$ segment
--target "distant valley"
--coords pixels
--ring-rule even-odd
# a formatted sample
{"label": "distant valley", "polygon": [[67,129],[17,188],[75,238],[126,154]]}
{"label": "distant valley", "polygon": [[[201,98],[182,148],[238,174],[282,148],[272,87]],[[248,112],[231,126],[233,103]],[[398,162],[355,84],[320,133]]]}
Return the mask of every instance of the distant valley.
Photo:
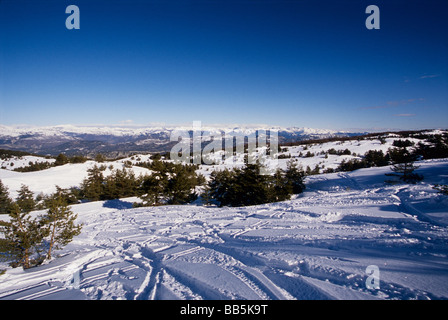
{"label": "distant valley", "polygon": [[[192,127],[158,126],[139,127],[89,126],[80,126],[66,125],[42,127],[6,126],[0,126],[0,148],[4,149],[25,151],[36,154],[54,156],[59,154],[93,156],[100,153],[110,157],[127,156],[134,153],[153,152],[168,152],[176,142],[169,141],[172,130],[185,130],[192,134]],[[293,127],[289,128],[258,126],[219,126],[202,127],[201,130],[217,135],[225,133],[233,135],[243,135],[247,136],[261,130],[274,130],[278,131],[279,144],[293,143],[304,140],[329,138],[334,137],[343,137],[360,135],[367,132],[352,132]]]}

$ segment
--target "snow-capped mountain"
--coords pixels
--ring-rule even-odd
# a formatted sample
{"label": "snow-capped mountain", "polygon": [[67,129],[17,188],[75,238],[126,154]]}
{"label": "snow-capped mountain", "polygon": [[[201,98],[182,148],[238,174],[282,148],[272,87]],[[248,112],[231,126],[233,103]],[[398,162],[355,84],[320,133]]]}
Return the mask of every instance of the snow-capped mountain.
{"label": "snow-capped mountain", "polygon": [[91,155],[99,153],[109,154],[115,156],[126,155],[133,152],[152,152],[169,151],[173,144],[170,140],[170,135],[174,130],[178,130],[191,133],[197,131],[207,132],[211,135],[225,133],[248,136],[255,133],[259,130],[277,131],[280,144],[308,139],[315,139],[331,137],[356,135],[360,133],[322,129],[302,128],[294,127],[286,128],[262,125],[246,125],[242,126],[228,125],[204,125],[199,127],[191,125],[177,126],[162,126],[158,125],[146,126],[85,126],[63,125],[41,127],[21,126],[6,126],[0,125],[0,148],[26,151],[41,154],[57,155],[62,152],[69,154],[78,154]]}

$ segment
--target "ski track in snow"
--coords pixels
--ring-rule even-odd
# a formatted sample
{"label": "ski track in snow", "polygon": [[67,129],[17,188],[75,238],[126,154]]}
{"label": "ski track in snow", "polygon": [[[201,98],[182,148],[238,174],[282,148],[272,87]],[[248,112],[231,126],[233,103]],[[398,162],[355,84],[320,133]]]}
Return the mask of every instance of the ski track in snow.
{"label": "ski track in snow", "polygon": [[[360,169],[356,172],[313,176],[308,178],[306,192],[291,201],[240,208],[221,208],[191,205],[154,207],[129,209],[105,207],[103,202],[84,203],[72,207],[84,225],[81,235],[59,253],[59,257],[29,270],[9,269],[0,278],[0,299],[40,300],[47,299],[252,299],[448,299],[447,200],[433,190],[429,184],[403,185],[384,184],[384,174],[389,168]],[[378,265],[380,272],[380,289],[374,290],[366,288],[366,268],[370,265]],[[446,174],[448,166],[447,160],[422,165],[422,173],[426,176]]]}

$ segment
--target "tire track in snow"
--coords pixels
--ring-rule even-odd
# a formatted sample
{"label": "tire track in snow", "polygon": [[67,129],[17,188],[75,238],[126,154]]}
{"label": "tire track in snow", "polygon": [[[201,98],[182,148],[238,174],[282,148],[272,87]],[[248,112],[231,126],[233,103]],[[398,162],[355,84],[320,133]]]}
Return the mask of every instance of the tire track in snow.
{"label": "tire track in snow", "polygon": [[34,300],[45,297],[58,292],[67,290],[67,288],[65,287],[50,287],[50,288],[27,295],[16,298],[16,300]]}
{"label": "tire track in snow", "polygon": [[142,264],[148,268],[145,278],[139,288],[135,293],[133,299],[136,300],[155,300],[164,270],[162,265],[160,256],[156,254],[151,250],[145,246],[148,242],[144,242],[144,244],[138,244],[140,255],[141,253],[141,258],[136,258],[134,262],[140,265]]}
{"label": "tire track in snow", "polygon": [[200,297],[205,300],[227,300],[231,297],[210,286],[200,279],[192,277],[186,273],[182,272],[175,268],[169,266],[165,266],[165,271],[178,282],[191,291],[195,295]]}
{"label": "tire track in snow", "polygon": [[235,238],[250,231],[256,230],[261,228],[269,224],[269,222],[267,221],[259,221],[250,226],[245,228],[242,230],[232,233],[231,234],[232,237]]}
{"label": "tire track in snow", "polygon": [[[221,244],[200,243],[204,248],[216,254],[226,256],[233,260],[233,262],[230,266],[225,263],[218,263],[219,266],[230,273],[236,278],[247,285],[260,299],[283,300],[290,300],[295,298],[285,290],[279,286],[267,276],[263,270],[267,270],[270,268],[267,262],[260,258],[250,253],[245,251],[243,247],[238,247],[237,251],[234,246],[230,247],[229,248],[225,242]],[[257,227],[262,224],[257,223]],[[197,243],[196,241],[192,241],[193,243]],[[234,239],[232,236],[230,239]]]}
{"label": "tire track in snow", "polygon": [[270,300],[292,300],[295,298],[285,290],[281,288],[277,285],[262,272],[256,268],[244,265],[239,267],[245,273],[249,280],[253,281],[267,296]]}
{"label": "tire track in snow", "polygon": [[[32,300],[44,297],[60,291],[66,290],[67,288],[59,286],[53,286],[55,287],[50,286],[49,281],[44,281],[46,282],[41,282],[31,286],[29,286],[20,290],[16,290],[11,292],[8,292],[0,297],[0,300],[12,300],[10,299],[19,300]],[[50,287],[46,289],[46,287]]]}
{"label": "tire track in snow", "polygon": [[178,252],[171,254],[169,254],[167,255],[167,259],[175,259],[182,256],[195,253],[199,251],[204,250],[204,247],[196,246],[198,247],[195,247]]}
{"label": "tire track in snow", "polygon": [[[199,263],[203,265],[214,265],[220,267],[212,270],[214,270],[213,277],[230,276],[235,285],[241,286],[240,291],[245,291],[240,298],[249,297],[253,299],[288,299],[293,298],[280,289],[261,273],[254,269],[245,265],[240,261],[222,252],[214,250],[212,247],[199,245],[193,241],[194,247],[190,248],[171,254],[166,254],[162,260],[162,263],[169,274],[185,287],[188,287],[190,291],[207,299],[238,298],[233,295],[238,294],[234,292],[226,293],[219,288],[202,281],[188,271],[178,267],[178,265],[182,260],[185,263]],[[196,254],[201,253],[201,259]],[[230,265],[226,264],[230,261]]]}

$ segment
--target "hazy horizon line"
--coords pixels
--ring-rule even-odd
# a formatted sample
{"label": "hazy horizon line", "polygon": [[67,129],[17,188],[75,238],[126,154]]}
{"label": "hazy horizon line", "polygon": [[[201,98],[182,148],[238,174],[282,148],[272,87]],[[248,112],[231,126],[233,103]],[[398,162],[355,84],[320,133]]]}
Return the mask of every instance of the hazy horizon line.
{"label": "hazy horizon line", "polygon": [[[275,125],[263,123],[201,123],[201,126],[205,128],[227,128],[231,127],[248,128],[272,128],[289,129],[293,128],[304,129],[328,130],[341,132],[345,131],[352,132],[378,132],[416,130],[429,130],[446,129],[448,128],[434,127],[391,128],[389,127],[369,127],[365,128],[359,127],[337,128],[306,126],[292,125],[294,126],[280,125]],[[165,128],[188,127],[193,127],[193,122],[180,123],[152,122],[145,124],[140,124],[132,122],[127,123],[123,123],[107,124],[103,123],[89,124],[70,124],[44,125],[22,124],[0,124],[0,126],[20,129],[23,128],[42,128],[69,127],[84,128],[82,127],[92,128],[96,127],[103,128],[127,128],[131,129],[154,128],[158,127]]]}

